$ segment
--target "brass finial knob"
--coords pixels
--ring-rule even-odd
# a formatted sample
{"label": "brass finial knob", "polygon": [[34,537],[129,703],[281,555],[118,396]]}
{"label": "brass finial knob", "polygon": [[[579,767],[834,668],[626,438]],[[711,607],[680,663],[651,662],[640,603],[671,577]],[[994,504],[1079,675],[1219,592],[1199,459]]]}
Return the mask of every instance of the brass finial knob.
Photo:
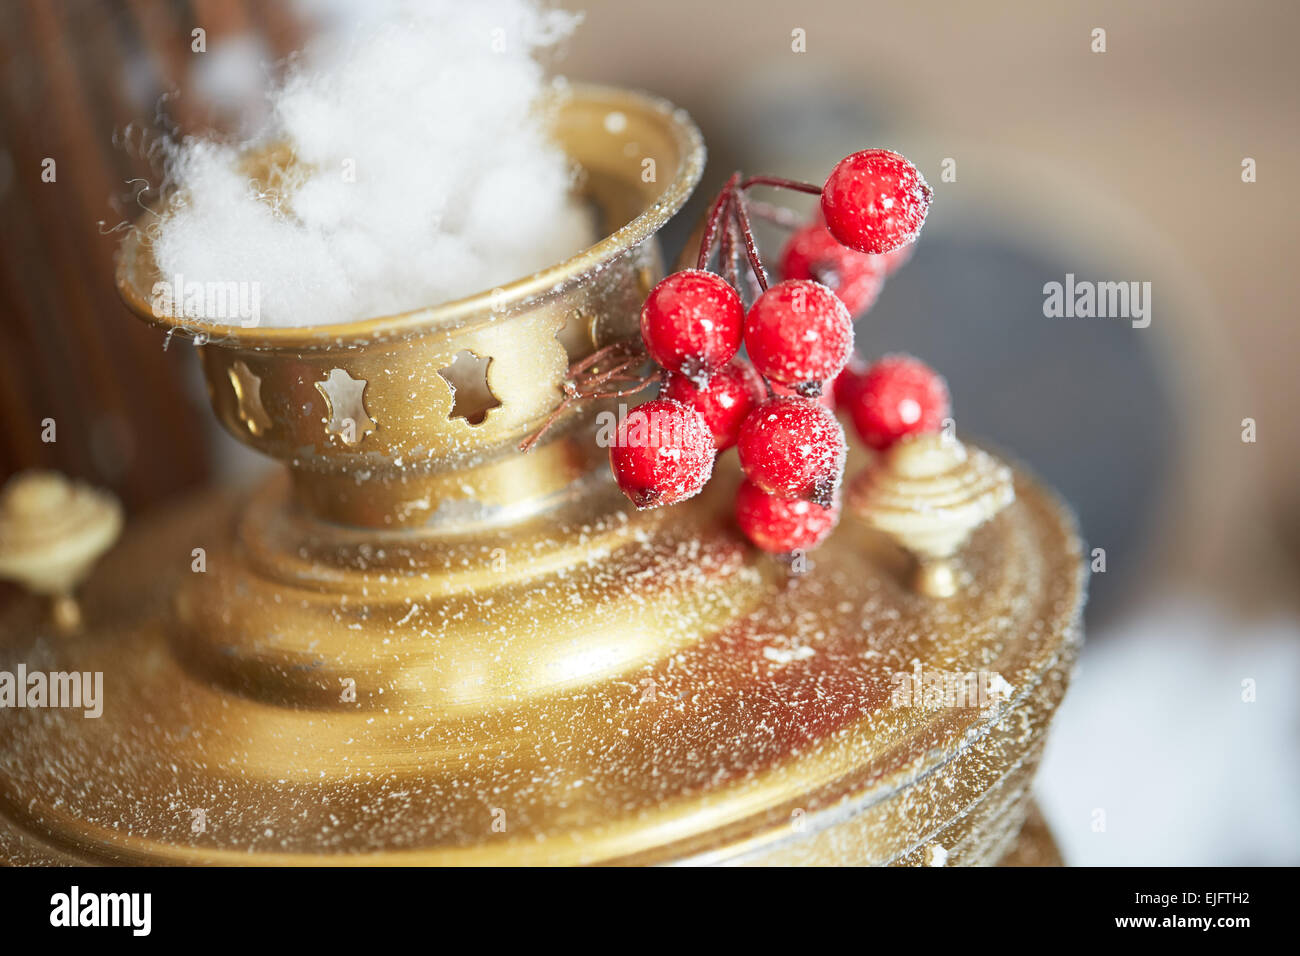
{"label": "brass finial knob", "polygon": [[932,597],[949,597],[956,592],[956,576],[947,560],[957,553],[974,530],[1015,499],[1011,469],[978,448],[969,450],[957,439],[934,433],[908,438],[894,445],[854,481],[849,493],[849,507],[872,527],[887,534],[918,559],[917,590]]}
{"label": "brass finial knob", "polygon": [[0,493],[0,577],[14,581],[34,593],[52,597],[55,623],[66,631],[77,628],[81,615],[72,594],[96,561],[116,540],[123,524],[120,505],[113,495],[80,483],[73,483],[57,472],[29,471],[13,477]]}

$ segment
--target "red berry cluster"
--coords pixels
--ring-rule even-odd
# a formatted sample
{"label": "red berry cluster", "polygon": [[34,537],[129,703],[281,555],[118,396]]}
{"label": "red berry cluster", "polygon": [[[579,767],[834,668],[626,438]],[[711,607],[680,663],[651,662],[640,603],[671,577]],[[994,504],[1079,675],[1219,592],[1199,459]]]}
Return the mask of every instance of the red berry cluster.
{"label": "red berry cluster", "polygon": [[820,214],[816,220],[800,227],[792,234],[783,249],[780,261],[780,270],[784,279],[812,279],[833,290],[853,316],[859,315],[871,309],[883,286],[885,279],[910,257],[911,245],[901,247],[893,252],[879,255],[859,252],[844,245],[833,236]]}
{"label": "red berry cluster", "polygon": [[[663,368],[661,396],[634,409],[620,424],[609,458],[618,485],[639,508],[672,504],[698,493],[710,477],[715,456],[735,444],[746,479],[737,495],[736,514],[739,527],[759,548],[777,553],[812,548],[824,540],[837,523],[847,442],[833,409],[843,405],[866,441],[877,448],[909,432],[937,427],[947,413],[947,393],[940,378],[918,373],[916,361],[891,356],[869,369],[848,366],[853,353],[852,314],[870,307],[886,275],[904,259],[926,216],[932,192],[919,173],[902,155],[874,148],[841,160],[823,187],[768,177],[730,178],[710,207],[696,267],[668,275],[649,294],[641,311],[640,329],[646,353]],[[795,231],[780,257],[785,280],[770,285],[753,236],[748,190],[759,185],[821,194],[822,218]],[[747,311],[741,298],[738,259],[746,260],[760,290]],[[716,246],[723,274],[707,271]],[[743,343],[749,359],[737,357]]]}

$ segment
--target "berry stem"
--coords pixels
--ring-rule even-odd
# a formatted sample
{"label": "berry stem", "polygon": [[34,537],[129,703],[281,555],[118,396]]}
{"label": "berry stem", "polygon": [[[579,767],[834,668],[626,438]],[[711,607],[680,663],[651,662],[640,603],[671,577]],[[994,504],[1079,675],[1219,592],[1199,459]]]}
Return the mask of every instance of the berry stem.
{"label": "berry stem", "polygon": [[602,394],[598,391],[589,391],[612,381],[618,381],[627,380],[627,373],[632,369],[645,364],[644,356],[633,356],[611,367],[603,372],[594,372],[589,375],[578,377],[572,381],[580,397],[588,398],[611,397]]}
{"label": "berry stem", "polygon": [[569,392],[570,387],[566,385],[566,396],[536,431],[522,440],[518,446],[519,451],[523,453],[529,452],[551,427],[560,416],[568,409],[575,399]]}
{"label": "berry stem", "polygon": [[735,193],[733,206],[736,220],[743,234],[745,247],[751,266],[762,291],[767,291],[769,284],[767,274],[759,255],[746,205],[746,198],[742,190]]}
{"label": "berry stem", "polygon": [[749,212],[753,218],[764,220],[782,228],[792,230],[800,228],[806,224],[806,217],[794,210],[760,201],[750,201],[748,207]]}
{"label": "berry stem", "polygon": [[814,184],[777,177],[765,176],[753,176],[742,181],[738,188],[743,191],[753,186],[760,185],[788,189],[820,196],[823,188]]}
{"label": "berry stem", "polygon": [[712,253],[720,221],[731,194],[735,190],[740,179],[740,173],[736,172],[727,180],[722,189],[715,198],[709,212],[706,228],[702,238],[697,261],[697,268],[701,270],[706,269]]}
{"label": "berry stem", "polygon": [[653,384],[662,380],[663,373],[659,370],[639,379],[629,378],[625,380],[633,382],[628,387],[591,396],[593,398],[608,398],[623,397],[637,393]]}
{"label": "berry stem", "polygon": [[[656,371],[649,376],[641,377],[629,373],[645,364],[647,360],[641,340],[637,338],[616,342],[602,348],[571,365],[561,386],[565,396],[536,431],[521,441],[518,447],[521,452],[528,452],[570,407],[580,401],[621,397],[638,392],[660,378],[660,372]],[[613,383],[625,384],[634,383],[625,388],[607,388]],[[598,365],[609,359],[613,364],[602,371]]]}
{"label": "berry stem", "polygon": [[735,198],[734,194],[728,197],[723,215],[724,224],[720,244],[720,263],[724,271],[724,279],[739,291],[739,272],[736,260],[736,248],[739,238],[733,212]]}
{"label": "berry stem", "polygon": [[571,365],[566,375],[566,380],[573,380],[588,369],[608,358],[612,358],[619,355],[624,359],[643,354],[643,347],[639,339],[628,339],[613,343],[595,351],[583,359],[576,362]]}

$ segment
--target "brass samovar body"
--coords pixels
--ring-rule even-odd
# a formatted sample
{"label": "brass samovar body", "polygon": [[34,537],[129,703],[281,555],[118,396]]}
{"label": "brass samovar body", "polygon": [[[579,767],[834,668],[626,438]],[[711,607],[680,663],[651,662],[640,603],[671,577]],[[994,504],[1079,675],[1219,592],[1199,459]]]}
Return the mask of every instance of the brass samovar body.
{"label": "brass samovar body", "polygon": [[[1068,513],[1032,479],[1017,473],[1017,502],[976,533],[961,558],[964,588],[950,600],[925,599],[908,588],[905,555],[851,519],[804,562],[784,562],[753,550],[730,522],[738,471],[728,454],[704,494],[678,507],[636,513],[612,483],[597,436],[607,404],[574,409],[527,455],[517,447],[554,410],[569,362],[636,332],[640,302],[664,270],[654,234],[679,210],[702,175],[704,145],[687,115],[645,95],[579,86],[554,110],[555,134],[577,163],[607,238],[564,264],[455,304],[340,326],[208,330],[201,354],[212,405],[225,429],[286,466],[251,495],[208,493],[133,524],[79,591],[80,627],[61,634],[38,596],[15,600],[0,620],[0,665],[104,673],[104,715],[49,709],[0,711],[0,859],[8,862],[522,864],[710,862],[968,864],[1054,859],[1049,837],[1021,835],[1032,812],[1028,788],[1077,649],[1084,589],[1080,546]],[[180,333],[184,323],[154,314],[149,293],[157,276],[143,235],[124,243],[118,281],[126,302],[146,320]],[[924,700],[927,674],[997,673],[996,695],[966,707]],[[252,159],[252,172],[274,186],[279,158]]]}

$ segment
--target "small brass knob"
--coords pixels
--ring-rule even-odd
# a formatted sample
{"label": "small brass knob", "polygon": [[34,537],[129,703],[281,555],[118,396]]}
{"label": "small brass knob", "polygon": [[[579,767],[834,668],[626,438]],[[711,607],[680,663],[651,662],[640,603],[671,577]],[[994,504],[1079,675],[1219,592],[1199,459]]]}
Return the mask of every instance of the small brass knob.
{"label": "small brass knob", "polygon": [[31,592],[52,598],[55,623],[63,630],[73,630],[80,625],[80,611],[72,594],[85,578],[97,560],[115,543],[123,525],[120,503],[110,493],[68,480],[64,475],[47,471],[29,471],[13,477],[0,493],[0,578],[14,581]]}
{"label": "small brass knob", "polygon": [[957,439],[937,434],[928,434],[906,439],[893,446],[854,481],[849,493],[849,507],[872,527],[887,534],[918,559],[916,590],[933,597],[949,597],[957,592],[957,578],[948,560],[960,550],[973,530],[1011,503],[1015,496],[1011,469],[979,449],[969,450]]}

